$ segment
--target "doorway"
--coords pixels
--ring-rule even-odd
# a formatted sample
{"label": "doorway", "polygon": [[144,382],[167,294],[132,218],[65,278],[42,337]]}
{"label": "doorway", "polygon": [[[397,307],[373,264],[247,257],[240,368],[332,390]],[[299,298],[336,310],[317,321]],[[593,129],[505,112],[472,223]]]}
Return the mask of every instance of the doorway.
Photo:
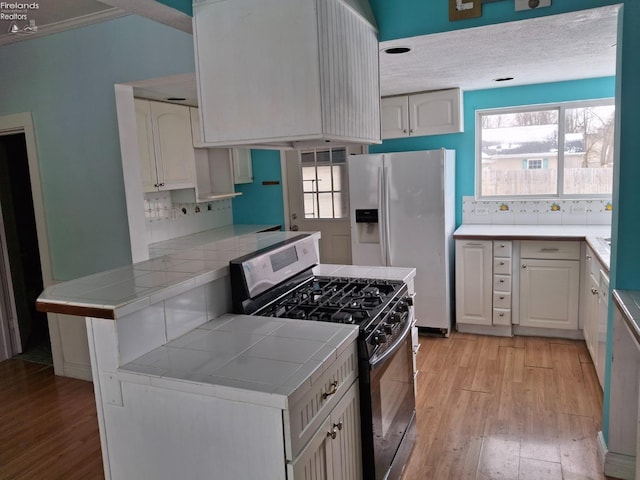
{"label": "doorway", "polygon": [[285,151],[287,196],[288,201],[289,225],[292,230],[321,231],[320,248],[320,263],[351,264],[351,242],[349,213],[347,157],[353,154],[363,153],[360,146],[319,149],[293,150]]}
{"label": "doorway", "polygon": [[25,132],[0,135],[0,284],[0,319],[5,339],[3,356],[13,356],[20,354],[26,359],[33,357],[42,363],[51,363],[51,346],[47,318],[45,314],[36,311],[35,306],[36,299],[43,289],[43,278],[33,199]]}

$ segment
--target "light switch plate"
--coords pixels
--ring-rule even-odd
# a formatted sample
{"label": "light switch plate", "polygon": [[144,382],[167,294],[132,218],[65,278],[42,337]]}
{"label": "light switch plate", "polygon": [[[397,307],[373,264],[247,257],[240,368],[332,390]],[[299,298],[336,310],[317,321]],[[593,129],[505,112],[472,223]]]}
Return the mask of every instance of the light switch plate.
{"label": "light switch plate", "polygon": [[515,11],[529,10],[536,8],[547,7],[551,5],[551,0],[515,0]]}

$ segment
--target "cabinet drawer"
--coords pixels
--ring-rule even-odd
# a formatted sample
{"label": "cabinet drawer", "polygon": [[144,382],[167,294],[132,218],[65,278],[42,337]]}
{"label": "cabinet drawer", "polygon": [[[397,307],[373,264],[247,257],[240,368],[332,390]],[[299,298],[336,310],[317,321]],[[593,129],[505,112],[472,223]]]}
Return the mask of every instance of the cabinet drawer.
{"label": "cabinet drawer", "polygon": [[494,257],[512,257],[512,241],[506,240],[493,240],[493,251]]}
{"label": "cabinet drawer", "polygon": [[493,286],[493,291],[507,292],[511,292],[511,275],[494,275]]}
{"label": "cabinet drawer", "polygon": [[521,258],[548,259],[580,260],[580,241],[528,241],[521,241]]}
{"label": "cabinet drawer", "polygon": [[503,292],[493,292],[493,307],[496,308],[508,309],[511,308],[511,293]]}
{"label": "cabinet drawer", "polygon": [[494,258],[493,265],[493,274],[510,275],[511,273],[511,258]]}
{"label": "cabinet drawer", "polygon": [[507,309],[493,308],[493,325],[511,325],[511,309]]}
{"label": "cabinet drawer", "polygon": [[310,389],[305,389],[300,393],[296,392],[289,399],[289,409],[283,415],[285,434],[285,451],[287,460],[291,461],[297,456],[305,445],[311,438],[333,408],[357,378],[358,374],[357,348],[355,341],[331,364],[318,380],[314,381]]}

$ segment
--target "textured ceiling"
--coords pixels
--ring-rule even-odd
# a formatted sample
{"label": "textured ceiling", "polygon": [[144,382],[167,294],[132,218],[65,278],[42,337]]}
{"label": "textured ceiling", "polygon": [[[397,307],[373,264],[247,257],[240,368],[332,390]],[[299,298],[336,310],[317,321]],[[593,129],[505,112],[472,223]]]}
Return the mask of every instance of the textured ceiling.
{"label": "textured ceiling", "polygon": [[[615,75],[618,5],[587,10],[422,36],[382,42],[380,46],[381,90],[383,96],[413,92],[459,87],[465,91],[501,87],[610,76]],[[405,54],[391,55],[384,53],[384,49],[401,46],[411,47],[411,51]],[[495,83],[494,78],[515,77],[512,81]]]}

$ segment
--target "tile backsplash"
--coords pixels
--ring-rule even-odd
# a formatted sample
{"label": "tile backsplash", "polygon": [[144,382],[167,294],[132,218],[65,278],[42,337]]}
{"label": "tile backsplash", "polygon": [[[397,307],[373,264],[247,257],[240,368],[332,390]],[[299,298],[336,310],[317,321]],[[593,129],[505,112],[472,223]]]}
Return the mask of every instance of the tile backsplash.
{"label": "tile backsplash", "polygon": [[228,225],[233,224],[232,204],[230,199],[219,200],[200,203],[174,203],[171,196],[171,191],[146,193],[144,199],[145,217],[148,243],[154,243],[174,238]]}
{"label": "tile backsplash", "polygon": [[612,204],[611,199],[568,199],[542,200],[477,200],[472,196],[464,196],[462,210],[462,224],[484,224],[571,225],[611,225]]}

